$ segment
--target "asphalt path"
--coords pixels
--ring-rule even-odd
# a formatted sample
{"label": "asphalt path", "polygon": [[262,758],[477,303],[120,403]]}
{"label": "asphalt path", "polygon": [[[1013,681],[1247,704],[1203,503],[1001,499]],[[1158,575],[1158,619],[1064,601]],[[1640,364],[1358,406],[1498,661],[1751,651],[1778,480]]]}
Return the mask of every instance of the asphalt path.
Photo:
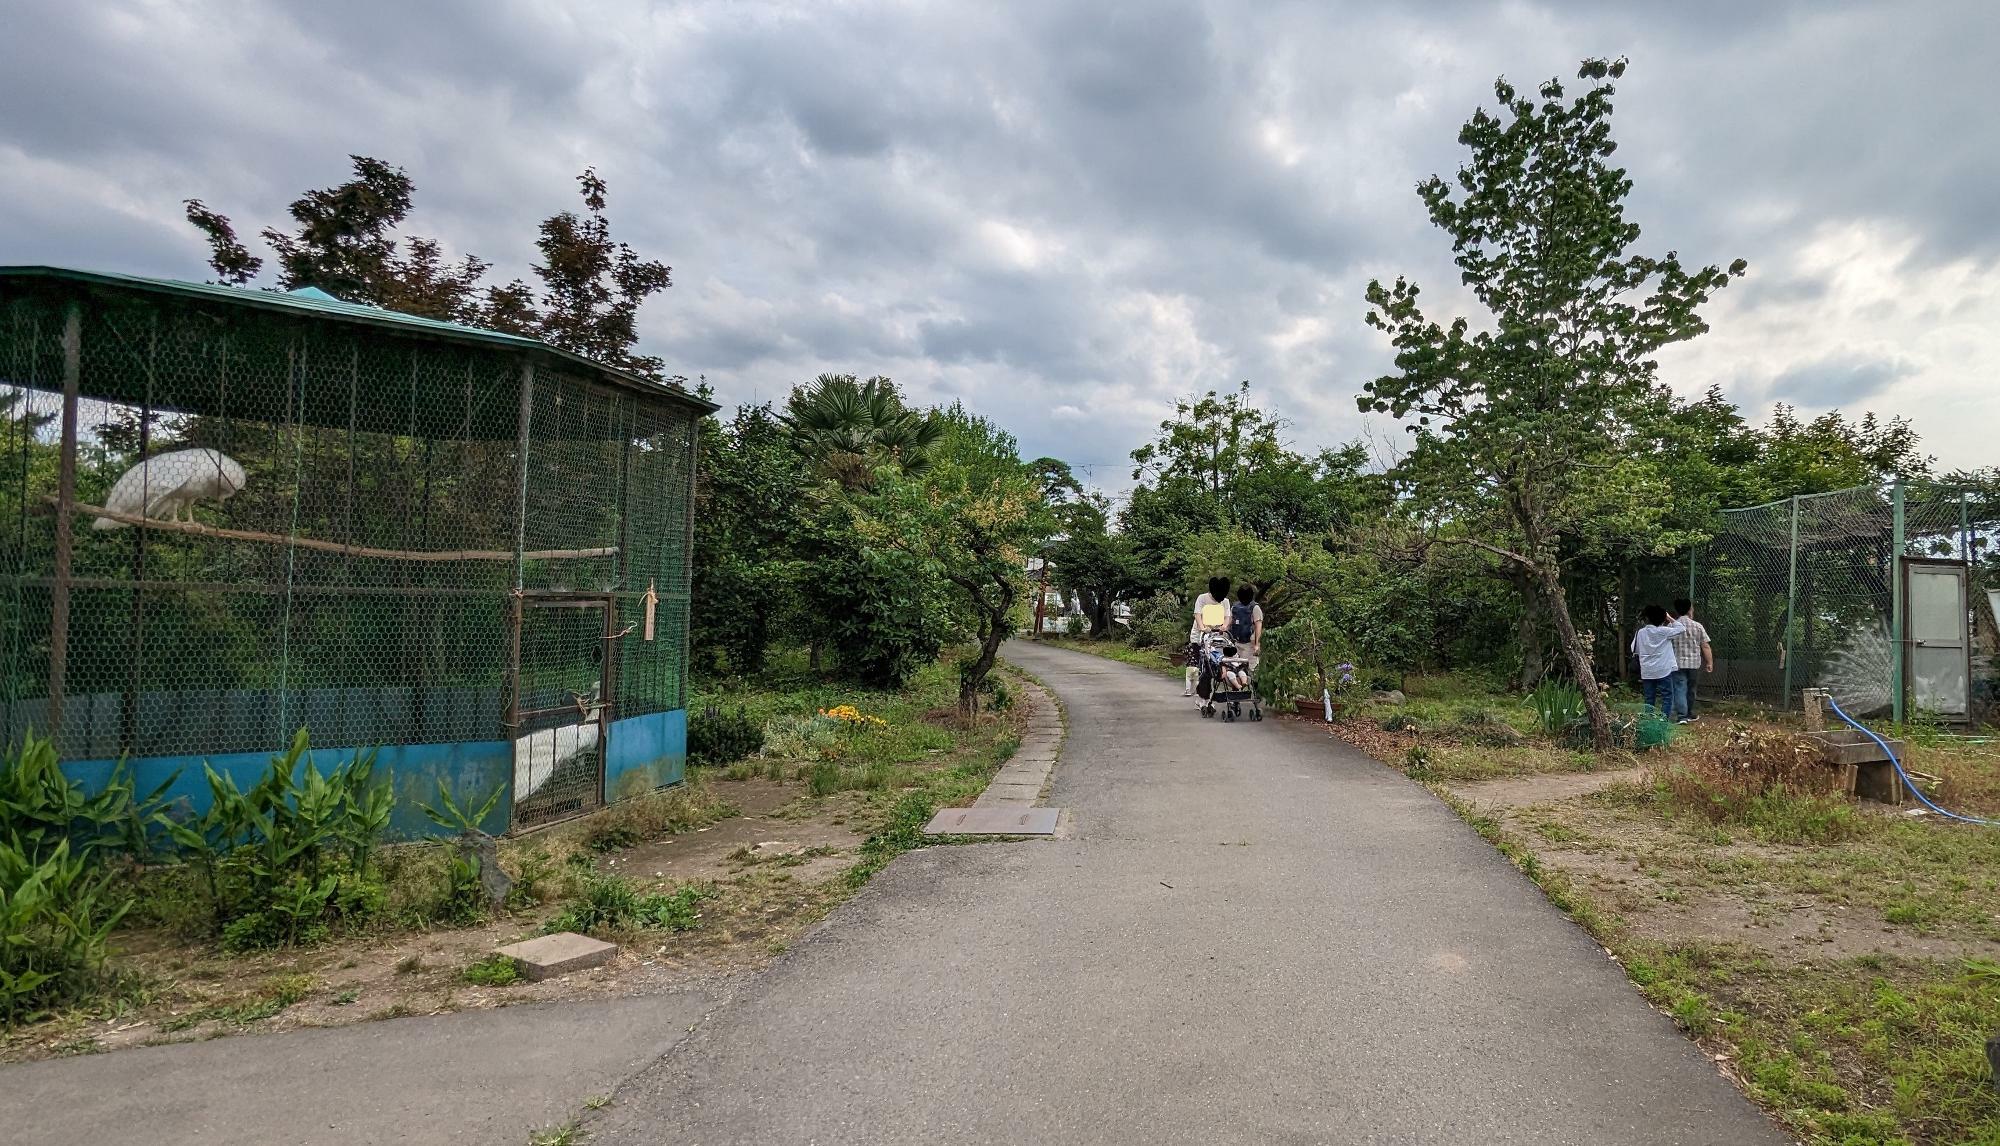
{"label": "asphalt path", "polygon": [[1049,802],[1071,812],[1067,839],[927,848],[901,857],[809,937],[618,1090],[614,1103],[589,1122],[592,1146],[650,1143],[1459,1143],[1776,1144],[1789,1141],[1631,988],[1620,969],[1516,870],[1432,796],[1306,724],[1203,721],[1172,680],[1087,655],[1015,643],[1006,656],[1051,685],[1070,722]]}

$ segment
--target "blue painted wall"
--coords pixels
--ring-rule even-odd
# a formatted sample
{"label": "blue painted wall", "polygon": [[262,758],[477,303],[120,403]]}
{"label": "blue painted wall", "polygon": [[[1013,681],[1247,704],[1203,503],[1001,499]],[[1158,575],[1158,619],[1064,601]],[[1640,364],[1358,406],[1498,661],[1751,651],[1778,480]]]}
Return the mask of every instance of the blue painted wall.
{"label": "blue painted wall", "polygon": [[610,725],[605,763],[605,802],[610,803],[621,801],[682,781],[685,775],[686,755],[686,711],[676,710],[615,720]]}
{"label": "blue painted wall", "polygon": [[[443,778],[460,804],[475,808],[499,785],[511,787],[513,766],[511,741],[386,746],[378,753],[377,772],[390,775],[398,798],[388,833],[391,838],[410,839],[447,834],[424,815],[417,804],[436,801],[438,779]],[[183,799],[197,813],[208,808],[210,795],[203,767],[204,762],[246,789],[266,773],[273,754],[242,752],[205,756],[141,757],[128,760],[136,788],[147,793],[177,771],[179,775],[165,795],[170,799]],[[116,762],[111,759],[65,762],[64,770],[88,791],[101,790]],[[363,749],[318,747],[309,753],[310,762],[324,773],[343,765]],[[511,794],[503,794],[481,827],[496,836],[510,827]]]}

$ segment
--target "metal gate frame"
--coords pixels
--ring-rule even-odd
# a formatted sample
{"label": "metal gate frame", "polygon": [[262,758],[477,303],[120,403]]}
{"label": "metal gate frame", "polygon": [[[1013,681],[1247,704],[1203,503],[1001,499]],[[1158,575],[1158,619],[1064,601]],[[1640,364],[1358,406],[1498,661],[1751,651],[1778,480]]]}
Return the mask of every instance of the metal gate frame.
{"label": "metal gate frame", "polygon": [[510,834],[541,827],[595,811],[605,805],[604,779],[617,693],[617,658],[612,651],[612,642],[625,633],[613,630],[618,616],[615,595],[608,593],[582,593],[565,590],[515,590],[511,594],[511,636],[507,706],[504,721],[515,754],[519,753],[520,730],[530,719],[566,711],[568,706],[524,711],[521,707],[522,633],[529,609],[580,608],[599,609],[603,617],[597,661],[600,687],[591,712],[598,725],[596,782],[578,806],[522,822],[519,815],[522,799],[514,793],[509,808]]}

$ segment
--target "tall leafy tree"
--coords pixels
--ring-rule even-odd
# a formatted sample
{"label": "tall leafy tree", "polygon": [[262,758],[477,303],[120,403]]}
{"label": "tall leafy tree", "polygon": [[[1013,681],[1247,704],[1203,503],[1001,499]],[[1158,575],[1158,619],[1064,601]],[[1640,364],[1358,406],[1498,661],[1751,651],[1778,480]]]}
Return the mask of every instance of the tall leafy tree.
{"label": "tall leafy tree", "polygon": [[967,620],[976,646],[961,666],[959,704],[966,716],[974,714],[1001,643],[1014,631],[1016,604],[1027,592],[1025,560],[1055,529],[1039,474],[1021,460],[1013,436],[955,404],[937,419],[941,430],[930,455],[931,465],[920,479],[885,465],[874,483],[849,495],[862,537],[871,545],[924,560],[933,576],[954,588],[957,608]]}
{"label": "tall leafy tree", "polygon": [[[1397,370],[1366,385],[1360,409],[1416,418],[1414,446],[1402,467],[1427,505],[1467,526],[1457,537],[1513,566],[1538,591],[1573,675],[1586,699],[1595,741],[1608,745],[1612,723],[1594,672],[1592,651],[1570,613],[1563,571],[1564,546],[1604,513],[1644,515],[1646,490],[1632,487],[1645,476],[1623,466],[1631,416],[1657,386],[1656,350],[1705,331],[1698,308],[1746,266],[1684,268],[1674,251],[1659,258],[1629,253],[1640,233],[1623,208],[1633,183],[1612,161],[1612,94],[1625,64],[1592,59],[1578,69],[1586,90],[1572,99],[1554,78],[1527,96],[1502,79],[1493,86],[1500,114],[1477,110],[1458,135],[1470,156],[1451,183],[1434,176],[1417,187],[1431,221],[1450,236],[1462,281],[1488,313],[1489,324],[1477,330],[1462,316],[1443,325],[1425,314],[1415,284],[1369,282],[1367,322],[1390,336]],[[1492,526],[1508,527],[1498,544]]]}

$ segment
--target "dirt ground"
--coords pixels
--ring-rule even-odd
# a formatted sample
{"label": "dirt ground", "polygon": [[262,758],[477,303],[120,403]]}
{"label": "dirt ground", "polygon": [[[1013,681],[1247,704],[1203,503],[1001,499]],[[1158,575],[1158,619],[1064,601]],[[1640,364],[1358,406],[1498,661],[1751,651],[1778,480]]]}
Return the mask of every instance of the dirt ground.
{"label": "dirt ground", "polygon": [[703,926],[683,934],[645,933],[642,947],[626,941],[612,964],[540,983],[482,986],[465,981],[460,973],[501,946],[539,933],[558,907],[550,904],[470,928],[352,937],[314,948],[231,955],[157,931],[125,931],[115,937],[115,956],[142,984],[116,1017],[58,1021],[0,1036],[0,1062],[209,1038],[246,1031],[335,1026],[371,1019],[536,1001],[651,992],[756,969],[812,924],[837,897],[831,885],[852,863],[863,834],[852,825],[855,793],[805,800],[803,782],[709,779],[717,797],[739,809],[737,815],[702,828],[649,841],[599,858],[598,869],[631,878],[644,893],[690,882],[713,882],[719,894],[701,904]]}

